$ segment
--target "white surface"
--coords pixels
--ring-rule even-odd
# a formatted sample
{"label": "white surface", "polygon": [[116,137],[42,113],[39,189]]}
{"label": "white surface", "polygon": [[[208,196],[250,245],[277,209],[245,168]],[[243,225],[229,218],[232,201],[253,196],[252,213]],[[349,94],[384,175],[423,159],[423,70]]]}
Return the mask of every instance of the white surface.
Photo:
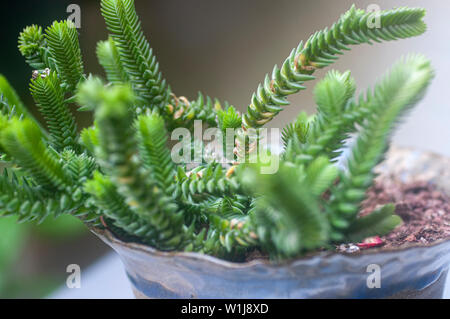
{"label": "white surface", "polygon": [[[96,263],[81,274],[81,288],[76,288],[70,289],[64,286],[48,297],[54,299],[127,299],[134,298],[126,275],[121,261],[116,253],[111,253],[101,259]],[[450,276],[448,276],[444,296],[445,299],[450,299]]]}
{"label": "white surface", "polygon": [[76,288],[68,289],[65,285],[48,297],[51,299],[114,299],[112,298],[127,299],[134,298],[131,288],[122,263],[117,254],[111,253],[102,258],[93,265],[84,271],[81,269],[81,288]]}

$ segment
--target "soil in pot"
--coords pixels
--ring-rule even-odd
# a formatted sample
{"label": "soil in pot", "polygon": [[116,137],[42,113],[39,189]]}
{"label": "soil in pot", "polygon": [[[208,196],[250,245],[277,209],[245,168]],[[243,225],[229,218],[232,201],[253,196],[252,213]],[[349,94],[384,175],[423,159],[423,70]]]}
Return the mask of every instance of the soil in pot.
{"label": "soil in pot", "polygon": [[377,181],[373,187],[368,190],[367,198],[363,204],[362,215],[370,213],[376,206],[388,203],[395,203],[395,213],[400,216],[404,223],[396,228],[393,232],[381,238],[385,248],[397,247],[407,243],[415,243],[430,244],[436,241],[450,237],[450,199],[446,195],[439,191],[432,185],[426,182],[412,182],[404,184],[396,181]]}
{"label": "soil in pot", "polygon": [[[372,187],[368,190],[366,199],[363,203],[360,215],[363,216],[368,214],[381,205],[391,203],[395,204],[395,213],[402,218],[403,224],[399,226],[388,235],[375,239],[379,244],[369,245],[360,245],[361,248],[354,244],[344,244],[343,247],[337,247],[337,251],[351,253],[357,252],[361,249],[367,249],[372,247],[376,247],[384,249],[390,249],[413,243],[426,245],[444,239],[450,238],[450,198],[430,183],[419,181],[404,183],[396,180],[386,179],[378,179]],[[246,256],[245,261],[250,261],[254,259],[268,259],[268,256],[262,253],[258,250],[252,250]]]}

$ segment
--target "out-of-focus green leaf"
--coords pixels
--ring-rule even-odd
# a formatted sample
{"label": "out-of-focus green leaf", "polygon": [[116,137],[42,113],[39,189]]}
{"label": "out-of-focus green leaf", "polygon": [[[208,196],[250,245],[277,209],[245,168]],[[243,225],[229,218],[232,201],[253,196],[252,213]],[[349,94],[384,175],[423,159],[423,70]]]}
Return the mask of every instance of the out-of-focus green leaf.
{"label": "out-of-focus green leaf", "polygon": [[36,232],[40,235],[48,237],[66,238],[70,238],[78,236],[86,232],[86,228],[82,222],[74,216],[68,215],[61,215],[54,219],[46,219],[43,223],[36,227]]}

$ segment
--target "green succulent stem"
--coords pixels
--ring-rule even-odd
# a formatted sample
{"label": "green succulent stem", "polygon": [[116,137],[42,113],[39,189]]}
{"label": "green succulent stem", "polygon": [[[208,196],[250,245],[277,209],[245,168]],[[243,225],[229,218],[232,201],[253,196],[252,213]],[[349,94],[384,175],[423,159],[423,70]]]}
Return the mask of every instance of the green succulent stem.
{"label": "green succulent stem", "polygon": [[133,0],[101,0],[101,11],[105,19],[106,24],[117,49],[121,64],[128,76],[137,97],[141,99],[146,108],[163,108],[169,100],[170,92],[164,79],[159,69],[159,65],[142,31],[139,20],[136,13]]}
{"label": "green succulent stem", "polygon": [[348,171],[341,174],[339,184],[332,189],[332,197],[329,204],[329,216],[331,224],[336,231],[335,235],[338,239],[342,238],[339,234],[350,226],[352,221],[357,217],[361,202],[365,197],[365,192],[373,182],[374,174],[373,169],[383,158],[388,146],[388,138],[394,126],[399,119],[420,100],[433,76],[433,72],[429,60],[419,55],[407,57],[396,64],[380,83],[376,85],[373,93],[366,102],[373,105],[373,112],[364,124],[363,129],[351,150],[351,154],[347,162]]}
{"label": "green succulent stem", "polygon": [[56,22],[46,29],[46,37],[45,37],[50,54],[55,64],[56,70],[58,73],[67,89],[73,91],[82,79],[84,70],[78,38],[78,33],[74,23],[68,20],[64,21]]}
{"label": "green succulent stem", "polygon": [[314,33],[305,43],[301,42],[298,47],[293,49],[280,68],[275,66],[271,76],[266,75],[264,82],[258,86],[257,90],[253,95],[247,113],[243,115],[243,123],[246,128],[262,126],[268,122],[288,105],[287,96],[305,89],[304,82],[315,78],[312,74],[317,70],[325,67],[335,62],[344,51],[350,50],[349,45],[396,40],[420,35],[427,29],[422,19],[425,13],[424,9],[404,8],[383,11],[379,13],[380,21],[380,28],[372,28],[368,22],[373,18],[373,13],[352,7],[331,27]]}
{"label": "green succulent stem", "polygon": [[62,84],[57,75],[56,72],[50,72],[49,76],[40,76],[31,81],[30,89],[31,93],[37,104],[47,123],[53,147],[58,150],[62,150],[68,147],[78,150],[77,139],[77,126],[74,118],[69,109],[64,97],[65,93],[61,85]]}

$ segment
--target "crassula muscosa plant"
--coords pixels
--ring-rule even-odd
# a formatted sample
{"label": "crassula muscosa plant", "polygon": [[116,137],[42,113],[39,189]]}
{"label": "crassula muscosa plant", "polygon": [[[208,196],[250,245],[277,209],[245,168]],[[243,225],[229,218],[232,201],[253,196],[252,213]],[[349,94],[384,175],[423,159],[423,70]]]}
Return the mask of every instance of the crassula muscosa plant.
{"label": "crassula muscosa plant", "polygon": [[[310,117],[302,113],[282,131],[284,149],[277,158],[280,167],[271,174],[261,174],[262,163],[252,141],[258,141],[261,128],[288,105],[288,96],[305,89],[305,82],[312,80],[315,71],[328,66],[353,45],[401,39],[421,35],[426,29],[423,9],[401,8],[379,12],[380,26],[373,29],[368,22],[374,15],[353,7],[332,26],[316,33],[293,49],[282,65],[266,76],[253,95],[246,113],[241,114],[232,106],[201,94],[194,100],[175,95],[161,73],[158,62],[143,33],[132,0],[101,0],[101,10],[111,37],[98,43],[97,56],[106,73],[106,81],[96,76],[85,74],[76,29],[70,21],[55,22],[45,30],[35,25],[25,28],[19,38],[19,49],[32,69],[30,92],[45,121],[42,125],[35,120],[5,78],[1,77],[0,151],[5,169],[0,181],[0,211],[2,215],[17,215],[20,221],[41,221],[50,215],[71,214],[80,218],[91,227],[107,227],[122,239],[137,241],[165,251],[193,251],[238,260],[250,249],[257,248],[276,259],[295,257],[308,251],[388,233],[401,222],[392,205],[386,205],[364,217],[358,217],[360,205],[374,178],[373,168],[382,160],[388,145],[389,135],[398,121],[420,99],[433,76],[431,64],[424,56],[412,55],[402,59],[371,89],[355,97],[356,86],[350,72],[330,71],[313,89],[318,112]],[[178,127],[193,131],[195,120],[224,133],[231,129],[239,131],[233,139],[235,152],[224,161],[205,159],[206,147],[193,139],[184,144],[183,153],[194,153],[200,144],[202,160],[196,164],[174,161],[169,145],[170,133]],[[74,104],[82,111],[94,112],[94,125],[79,131],[69,106]],[[358,135],[349,152],[345,167],[335,165],[347,138],[353,134]]]}

